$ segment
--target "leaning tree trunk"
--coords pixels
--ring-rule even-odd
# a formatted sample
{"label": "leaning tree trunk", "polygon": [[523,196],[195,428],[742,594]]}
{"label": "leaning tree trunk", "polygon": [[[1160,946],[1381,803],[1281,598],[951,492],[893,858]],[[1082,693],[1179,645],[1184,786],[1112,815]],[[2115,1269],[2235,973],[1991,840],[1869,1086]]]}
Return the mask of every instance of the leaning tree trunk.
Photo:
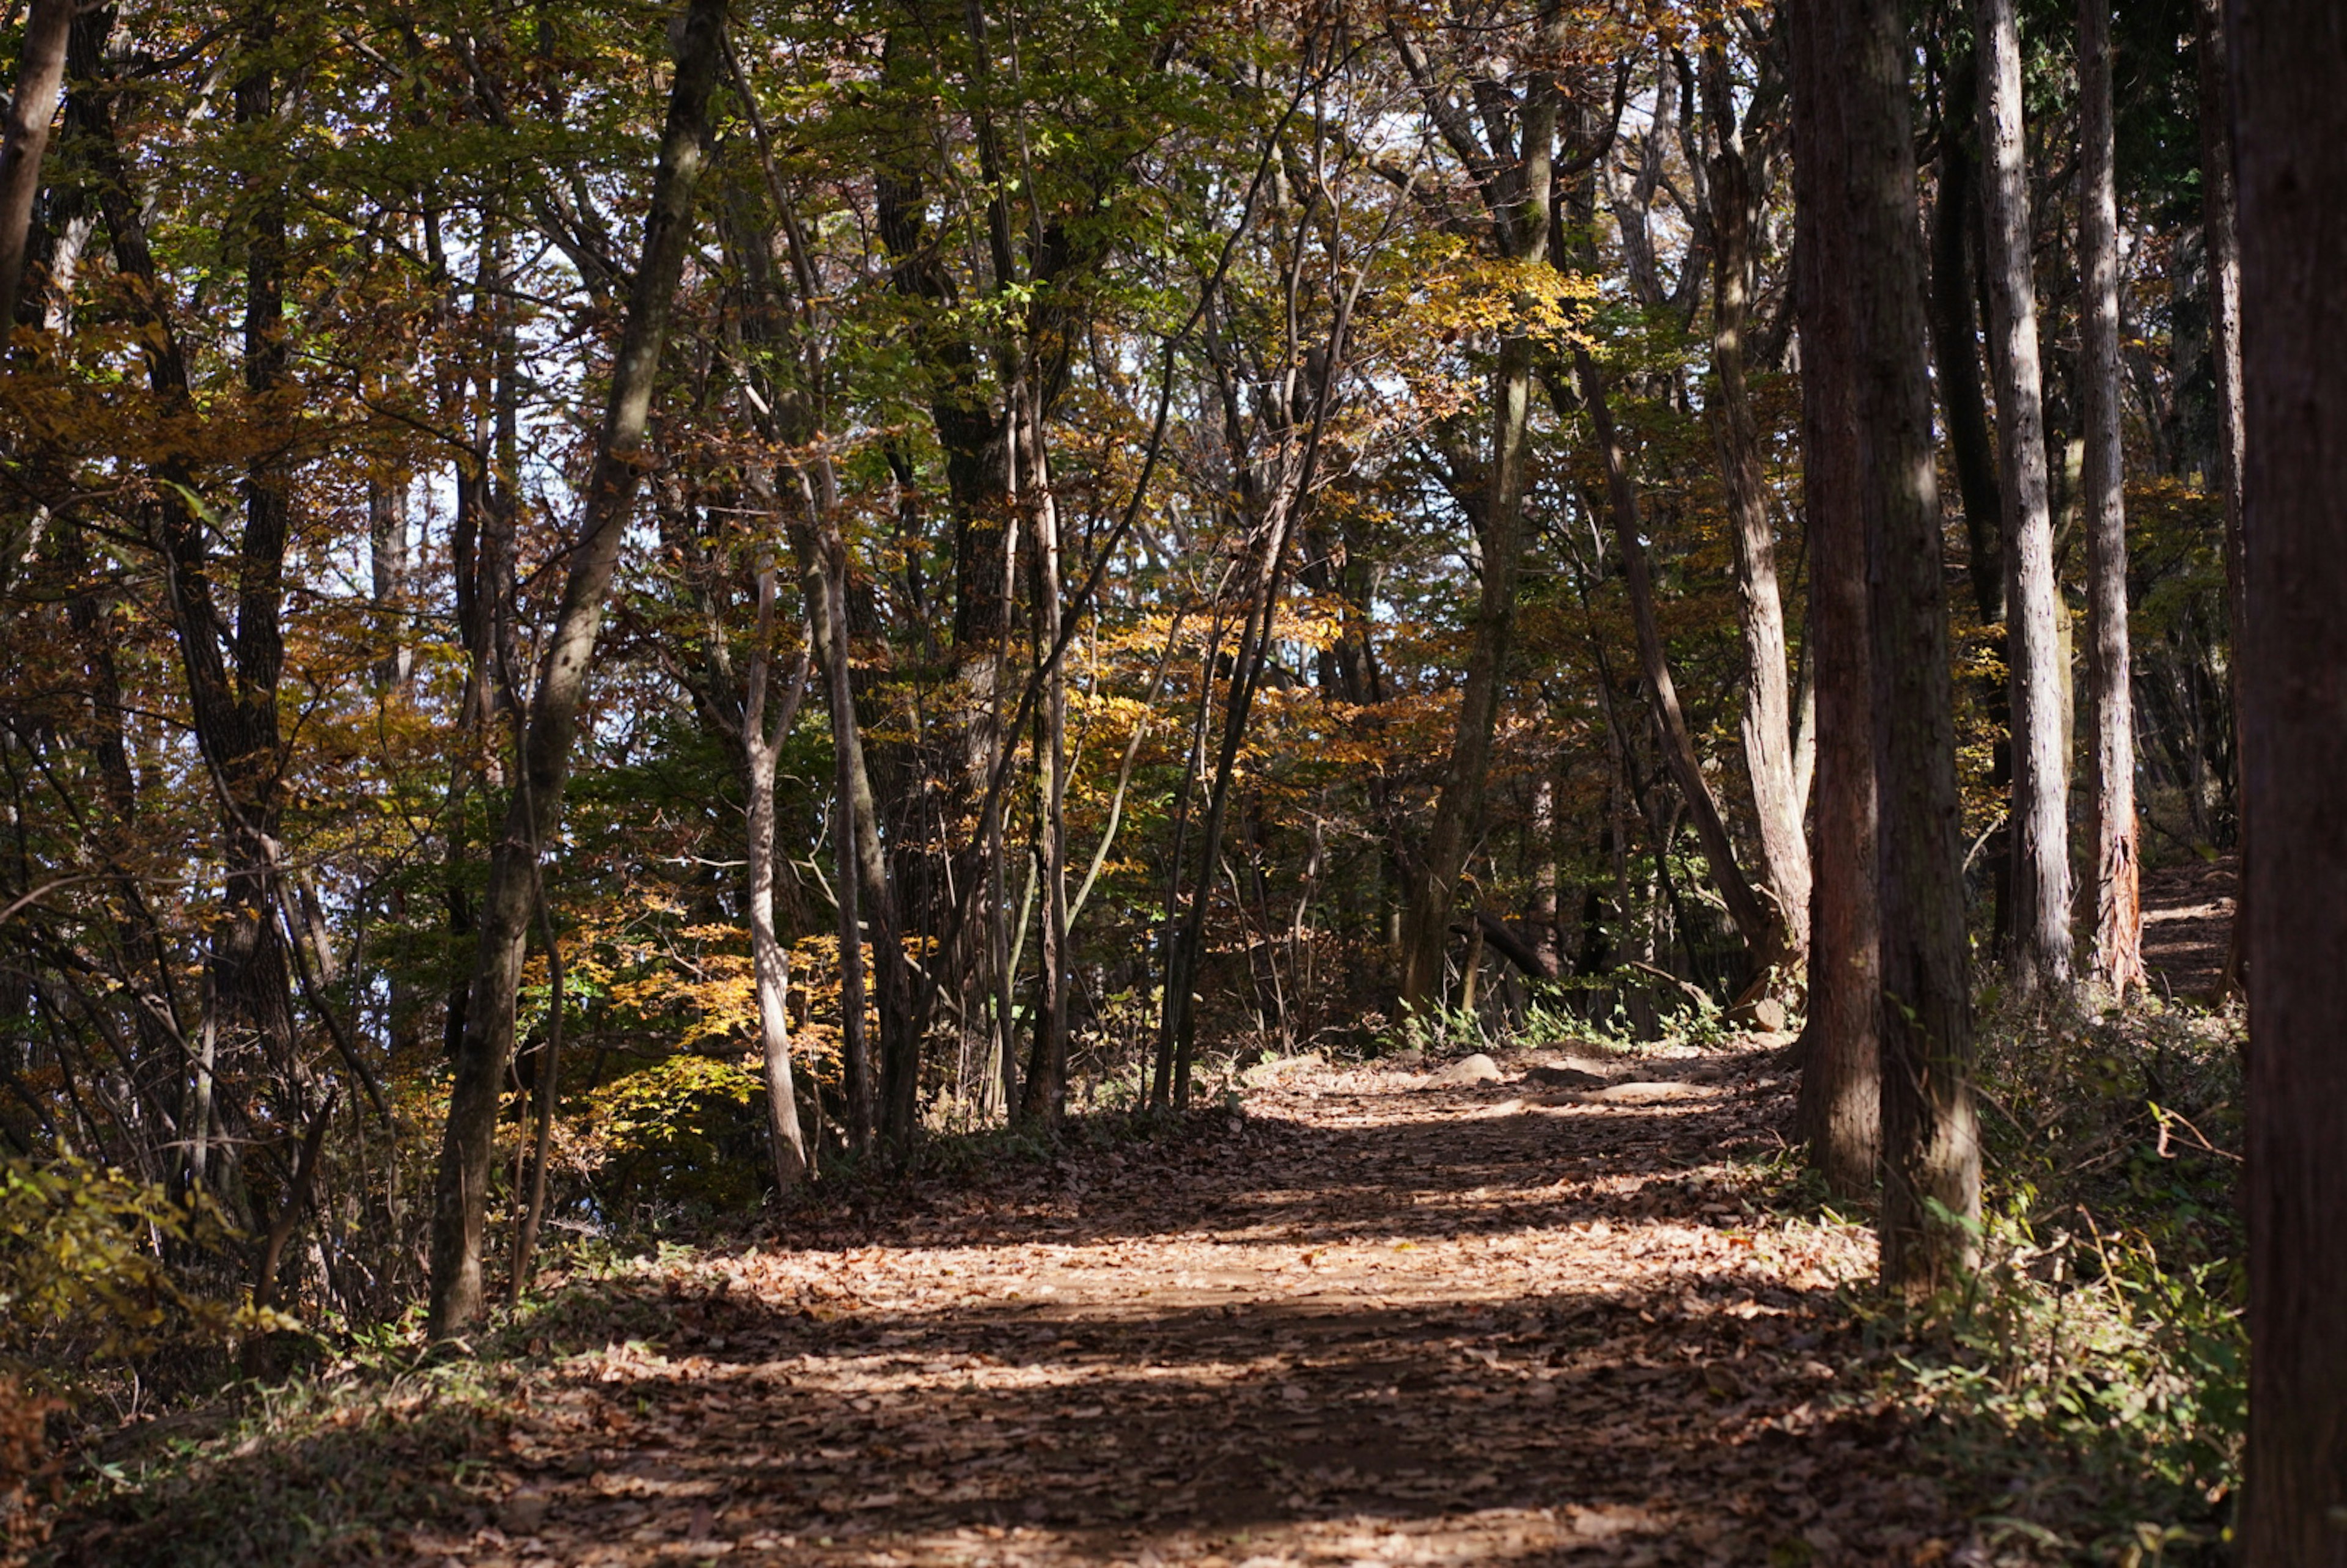
{"label": "leaning tree trunk", "polygon": [[26,16],[19,56],[17,78],[0,139],[0,349],[5,349],[5,335],[14,325],[35,201],[40,187],[42,165],[66,70],[68,40],[77,0],[33,0]]}
{"label": "leaning tree trunk", "polygon": [[2082,497],[2086,514],[2090,622],[2090,681],[2095,729],[2095,975],[2118,997],[2144,980],[2132,716],[2121,429],[2118,260],[2108,0],[2080,0],[2078,48],[2081,113],[2080,231],[2085,281],[2083,376],[2086,449]]}
{"label": "leaning tree trunk", "polygon": [[1850,177],[1849,137],[1839,76],[1821,77],[1841,36],[1796,11],[1788,18],[1792,36],[1796,292],[1803,363],[1803,466],[1809,565],[1809,646],[1815,693],[1815,809],[1808,994],[1798,1121],[1812,1165],[1838,1196],[1864,1197],[1875,1185],[1880,1144],[1880,961],[1875,886],[1876,820],[1862,468],[1852,326],[1840,292],[1857,266],[1851,227],[1841,211]]}
{"label": "leaning tree trunk", "polygon": [[1715,40],[1706,50],[1705,71],[1707,105],[1718,140],[1712,178],[1715,304],[1713,357],[1716,389],[1713,424],[1727,497],[1738,591],[1738,618],[1746,663],[1741,733],[1768,886],[1785,930],[1783,962],[1797,968],[1808,952],[1811,879],[1794,752],[1794,725],[1785,627],[1758,433],[1747,384],[1743,343],[1753,263],[1752,231],[1760,200],[1736,117],[1724,46]]}
{"label": "leaning tree trunk", "polygon": [[2014,0],[1978,0],[1979,105],[1991,309],[1991,354],[1998,404],[2007,580],[2006,655],[2010,672],[2013,786],[2011,815],[2014,976],[2024,989],[2065,982],[2071,973],[2071,881],[2067,850],[2064,676],[2053,554],[2021,88],[2021,56]]}
{"label": "leaning tree trunk", "polygon": [[2338,264],[2347,251],[2347,14],[2330,0],[2235,0],[2228,16],[2236,121],[2245,436],[2244,771],[2250,856],[2247,1207],[2250,1354],[2245,1560],[2253,1568],[2347,1563],[2340,1509],[2347,1495],[2347,1336],[2338,1332],[2338,1306],[2347,1293],[2347,1051],[2341,1049],[2340,1020],[2347,1015],[2347,315],[2341,312]]}
{"label": "leaning tree trunk", "polygon": [[703,166],[709,98],[723,49],[725,0],[691,0],[676,46],[676,72],[636,272],[584,500],[584,516],[528,712],[515,789],[492,859],[477,922],[477,951],[435,1190],[428,1332],[436,1340],[454,1337],[477,1319],[483,1303],[482,1242],[492,1138],[514,1042],[517,995],[533,901],[538,853],[557,828],[589,669],[610,581],[642,471],[647,427],[671,307],[689,245],[693,193]]}
{"label": "leaning tree trunk", "polygon": [[1645,676],[1653,695],[1663,737],[1663,760],[1686,804],[1709,867],[1711,879],[1752,957],[1756,974],[1764,973],[1782,954],[1784,921],[1766,907],[1739,866],[1723,815],[1705,777],[1679,700],[1660,631],[1635,488],[1611,409],[1602,371],[1584,350],[1575,350],[1574,359],[1583,403],[1591,418],[1607,476],[1609,501]]}
{"label": "leaning tree trunk", "polygon": [[1979,1214],[1979,1138],[1970,1094],[1970,1025],[1950,668],[1923,312],[1924,267],[1917,225],[1903,7],[1895,0],[1816,0],[1793,11],[1797,93],[1806,97],[1802,203],[1825,244],[1811,261],[1804,323],[1817,320],[1829,361],[1808,371],[1830,382],[1818,395],[1850,417],[1867,557],[1872,751],[1877,788],[1884,1193],[1880,1225],[1885,1285],[1911,1294],[1953,1281],[1971,1262],[1971,1223]]}

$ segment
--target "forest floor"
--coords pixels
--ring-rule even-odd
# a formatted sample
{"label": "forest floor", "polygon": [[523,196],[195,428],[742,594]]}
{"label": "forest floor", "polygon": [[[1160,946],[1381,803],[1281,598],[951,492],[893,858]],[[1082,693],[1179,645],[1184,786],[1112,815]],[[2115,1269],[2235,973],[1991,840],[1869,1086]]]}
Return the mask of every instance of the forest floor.
{"label": "forest floor", "polygon": [[2153,988],[2168,998],[2211,1001],[2217,997],[2229,952],[2238,890],[2236,857],[2227,856],[2206,860],[2196,858],[2145,870],[2140,882],[2145,921],[2142,945]]}
{"label": "forest floor", "polygon": [[1781,1143],[1790,1089],[1780,1037],[1630,1052],[1586,1044],[1501,1057],[1499,1081],[1462,1084],[1392,1060],[1355,1067],[1301,1058],[1254,1069],[1242,1098],[1149,1139],[1077,1139],[1048,1164],[1006,1163],[874,1195],[862,1209],[810,1209],[783,1235],[616,1261],[562,1283],[508,1336],[511,1356],[376,1378],[362,1398],[315,1378],[236,1428],[185,1438],[168,1466],[128,1453],[113,1461],[123,1485],[60,1522],[57,1559],[76,1563],[396,1561],[435,1564],[640,1564],[692,1559],[834,1564],[1184,1563],[1213,1568],[1412,1563],[1929,1563],[1991,1561],[1967,1522],[1983,1510],[1978,1491],[1935,1460],[1885,1371],[1899,1350],[1854,1307],[1873,1262],[1867,1231],[1801,1200]]}

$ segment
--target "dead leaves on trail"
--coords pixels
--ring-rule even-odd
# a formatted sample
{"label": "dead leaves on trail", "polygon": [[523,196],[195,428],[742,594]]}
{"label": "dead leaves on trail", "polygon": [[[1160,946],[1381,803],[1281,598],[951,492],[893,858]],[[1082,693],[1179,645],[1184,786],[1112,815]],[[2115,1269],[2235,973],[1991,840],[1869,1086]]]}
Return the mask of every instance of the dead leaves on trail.
{"label": "dead leaves on trail", "polygon": [[[413,1526],[397,1542],[418,1563],[634,1564],[692,1559],[849,1564],[1114,1563],[1283,1568],[1283,1564],[1926,1563],[1950,1561],[1951,1511],[1929,1483],[1905,1475],[1902,1417],[1869,1401],[1835,1286],[1871,1267],[1863,1233],[1770,1215],[1750,1153],[1772,1145],[1782,1094],[1758,1047],[1699,1059],[1512,1063],[1504,1081],[1440,1089],[1416,1073],[1312,1064],[1261,1074],[1244,1118],[1202,1120],[1185,1134],[915,1194],[893,1214],[575,1288],[571,1313],[590,1306],[623,1329],[531,1372],[512,1400],[501,1442],[461,1466],[478,1510]],[[1624,1082],[1671,1084],[1674,1093],[1597,1097]]]}

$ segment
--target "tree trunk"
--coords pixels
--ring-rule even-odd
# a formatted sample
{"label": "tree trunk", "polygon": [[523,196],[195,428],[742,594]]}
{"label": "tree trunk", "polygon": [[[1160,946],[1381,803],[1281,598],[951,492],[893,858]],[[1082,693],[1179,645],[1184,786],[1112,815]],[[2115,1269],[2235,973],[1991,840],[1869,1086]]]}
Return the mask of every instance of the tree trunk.
{"label": "tree trunk", "polygon": [[[1968,569],[1977,621],[1985,632],[2003,628],[2006,610],[2004,551],[1995,445],[1982,374],[1979,338],[1979,282],[1974,263],[1981,225],[1978,169],[1969,138],[1977,124],[1977,59],[1969,53],[1949,61],[1946,71],[1932,234],[1931,313],[1935,374],[1952,467],[1955,475],[1967,538]],[[1990,782],[1999,795],[2009,794],[2012,782],[2009,685],[1991,671],[1978,678],[1978,694],[1993,734]],[[2012,863],[2009,823],[1993,828],[1987,852],[1993,950],[2002,951],[2012,928]]]}
{"label": "tree trunk", "polygon": [[2078,48],[2081,116],[2080,228],[2085,285],[2082,370],[2086,446],[2083,493],[2086,521],[2090,614],[2090,676],[2095,729],[2095,975],[2118,997],[2144,980],[2138,871],[2123,477],[2118,258],[2108,0],[2080,0]]}
{"label": "tree trunk", "polygon": [[[2236,208],[2233,92],[2226,58],[2224,0],[2197,0],[2197,42],[2203,204],[2202,227],[2209,305],[2210,363],[2217,406],[2219,473],[2214,477],[2223,505],[2229,618],[2237,652],[2246,635],[2246,573],[2244,542],[2244,407],[2241,252]],[[2246,969],[2252,891],[2251,815],[2244,806],[2239,815],[2236,849],[2239,869],[2231,939],[2223,982],[2227,991],[2239,993]],[[2234,719],[2234,753],[2237,775],[2244,751],[2241,731],[2241,658],[2228,662]]]}
{"label": "tree trunk", "polygon": [[33,0],[27,11],[18,62],[16,84],[0,135],[0,335],[14,329],[35,200],[40,189],[42,166],[64,78],[71,25],[77,7],[76,0]]}
{"label": "tree trunk", "polygon": [[1873,1191],[1880,1149],[1880,960],[1876,906],[1876,796],[1870,728],[1871,687],[1862,465],[1854,334],[1843,287],[1861,264],[1845,208],[1853,170],[1838,56],[1850,26],[1845,7],[1811,22],[1805,8],[1789,14],[1793,66],[1796,296],[1802,356],[1804,488],[1810,569],[1809,642],[1815,695],[1815,808],[1810,942],[1798,1124],[1811,1163],[1835,1194],[1855,1199]]}
{"label": "tree trunk", "polygon": [[725,0],[692,0],[676,41],[676,72],[637,270],[613,369],[609,400],[584,495],[585,512],[529,709],[514,790],[492,860],[479,916],[477,956],[435,1191],[428,1332],[436,1339],[453,1337],[477,1318],[482,1304],[482,1238],[493,1132],[514,1042],[516,999],[533,898],[537,855],[557,828],[588,673],[610,583],[646,458],[645,436],[673,300],[690,241],[692,198],[703,165],[708,102],[722,50]]}
{"label": "tree trunk", "polygon": [[[1513,333],[1503,339],[1493,377],[1492,438],[1488,492],[1481,517],[1481,581],[1471,647],[1450,753],[1404,920],[1399,1001],[1405,1015],[1439,1005],[1455,892],[1481,806],[1512,635],[1529,456],[1529,419],[1533,381],[1532,346],[1528,337]],[[1546,72],[1535,72],[1528,85],[1522,111],[1520,159],[1501,149],[1501,161],[1512,165],[1512,182],[1503,187],[1495,177],[1484,187],[1501,248],[1512,260],[1534,267],[1548,260],[1554,199],[1554,154],[1561,99],[1556,81]],[[1549,49],[1560,45],[1568,21],[1563,7],[1552,1],[1542,7],[1538,36]]]}
{"label": "tree trunk", "polygon": [[807,686],[807,661],[802,657],[799,674],[771,722],[766,715],[772,675],[772,639],[778,569],[771,560],[762,565],[758,581],[759,612],[756,637],[745,679],[741,726],[747,790],[745,835],[748,915],[753,979],[759,1017],[762,1071],[767,1093],[770,1154],[779,1194],[789,1194],[805,1178],[811,1163],[796,1106],[787,1009],[788,955],[775,927],[776,812],[774,796],[779,754],[793,728]]}
{"label": "tree trunk", "polygon": [[1481,583],[1473,636],[1451,745],[1404,925],[1400,1004],[1407,1015],[1440,1006],[1455,888],[1469,851],[1471,834],[1481,807],[1513,629],[1516,581],[1522,549],[1522,492],[1529,453],[1528,425],[1532,379],[1530,342],[1513,336],[1503,343],[1494,380],[1494,456],[1490,495],[1481,511]]}
{"label": "tree trunk", "polygon": [[2007,581],[2006,653],[2009,670],[2014,769],[2011,815],[2014,977],[2024,990],[2065,982],[2071,974],[2071,883],[2067,847],[2064,681],[2052,548],[2049,474],[2046,462],[2021,89],[2021,51],[2013,0],[1979,0],[1976,9],[1980,80],[1979,104],[1993,376],[1997,394]]}
{"label": "tree trunk", "polygon": [[[1852,334],[1867,546],[1878,837],[1877,881],[1881,985],[1883,1195],[1879,1225],[1884,1284],[1911,1296],[1952,1285],[1970,1267],[1980,1206],[1980,1144],[1971,1090],[1972,1040],[1950,660],[1923,310],[1925,272],[1918,231],[1902,8],[1893,0],[1840,0],[1824,8],[1845,19],[1844,43],[1828,56],[1850,62],[1848,216],[1856,266],[1844,275]],[[2036,446],[2008,432],[2008,445]]]}
{"label": "tree trunk", "polygon": [[1742,741],[1758,826],[1765,876],[1784,930],[1783,962],[1793,970],[1804,961],[1808,949],[1811,878],[1794,753],[1794,725],[1785,627],[1758,433],[1747,384],[1743,342],[1753,269],[1752,231],[1761,198],[1744,152],[1742,128],[1737,122],[1724,46],[1716,38],[1706,49],[1704,72],[1708,110],[1719,142],[1712,173],[1712,229],[1715,295],[1713,426],[1727,497],[1738,591],[1738,620],[1745,657]]}
{"label": "tree trunk", "polygon": [[1617,546],[1635,627],[1644,673],[1655,700],[1664,761],[1686,804],[1708,864],[1711,879],[1752,957],[1757,974],[1778,961],[1782,952],[1784,922],[1763,904],[1738,864],[1726,824],[1701,769],[1661,639],[1635,488],[1611,412],[1603,374],[1584,350],[1574,351],[1582,400],[1593,422],[1605,468]]}
{"label": "tree trunk", "polygon": [[1027,504],[1032,514],[1034,562],[1033,630],[1038,660],[1050,660],[1043,697],[1037,712],[1037,855],[1043,890],[1036,1035],[1022,1112],[1028,1119],[1056,1125],[1064,1107],[1069,1043],[1068,903],[1065,826],[1066,693],[1064,660],[1049,659],[1061,620],[1060,524],[1042,436],[1040,398],[1030,397],[1024,412],[1021,448]]}
{"label": "tree trunk", "polygon": [[2347,14],[2329,0],[2236,0],[2227,17],[2236,119],[2245,442],[2244,770],[2250,862],[2247,1207],[2250,1354],[2245,1560],[2253,1568],[2347,1564],[2340,1510],[2347,1495],[2347,1336],[2338,1332],[2338,1303],[2347,1296],[2347,1058],[2339,1032],[2347,1010],[2347,814],[2341,810],[2347,775],[2347,323],[2339,304],[2338,260],[2347,253],[2347,105],[2340,63],[2347,58]]}

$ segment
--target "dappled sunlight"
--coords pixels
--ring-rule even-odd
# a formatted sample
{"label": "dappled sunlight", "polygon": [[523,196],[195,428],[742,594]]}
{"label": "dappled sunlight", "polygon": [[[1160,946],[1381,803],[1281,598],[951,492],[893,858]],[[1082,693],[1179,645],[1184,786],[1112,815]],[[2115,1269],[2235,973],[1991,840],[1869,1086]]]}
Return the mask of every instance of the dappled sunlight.
{"label": "dappled sunlight", "polygon": [[1789,1541],[1812,1553],[1863,1543],[1867,1562],[1943,1550],[1952,1526],[1934,1489],[1899,1478],[1902,1424],[1844,1374],[1852,1329],[1835,1292],[1872,1267],[1870,1242],[1850,1226],[1778,1214],[1746,1149],[1780,1111],[1767,1054],[1750,1050],[1695,1064],[1710,1081],[1700,1096],[1635,1105],[1532,1103],[1525,1078],[1466,1091],[1430,1088],[1416,1074],[1307,1066],[1144,1163],[1114,1148],[1065,1155],[1051,1168],[915,1194],[900,1210],[721,1254],[635,1264],[593,1284],[594,1313],[547,1316],[548,1356],[482,1466],[479,1517],[419,1528],[410,1544],[435,1562],[631,1563],[679,1556],[866,1563],[1280,1563],[1758,1561]]}

